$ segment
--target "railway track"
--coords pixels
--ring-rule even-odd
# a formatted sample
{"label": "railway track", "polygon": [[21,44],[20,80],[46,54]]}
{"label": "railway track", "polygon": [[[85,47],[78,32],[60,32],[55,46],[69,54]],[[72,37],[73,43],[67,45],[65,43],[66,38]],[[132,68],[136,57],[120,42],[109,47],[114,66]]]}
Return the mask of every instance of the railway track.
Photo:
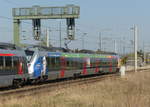
{"label": "railway track", "polygon": [[119,75],[117,74],[108,74],[110,75],[106,75],[96,76],[83,78],[73,79],[57,82],[52,83],[48,83],[40,85],[35,85],[31,86],[18,89],[5,91],[0,92],[0,98],[4,98],[13,97],[11,96],[16,97],[21,97],[33,95],[38,94],[41,92],[48,92],[61,89],[64,88],[73,86],[78,85],[88,84],[100,81],[101,80],[107,79],[110,78],[119,77]]}
{"label": "railway track", "polygon": [[[0,99],[4,99],[5,100],[9,98],[10,97],[22,97],[29,96],[45,92],[48,92],[61,89],[64,88],[65,88],[78,85],[88,84],[100,81],[105,80],[109,78],[110,79],[117,79],[115,78],[119,79],[120,78],[119,73],[115,74],[103,75],[98,76],[98,75],[92,77],[88,77],[84,78],[72,79],[56,82],[48,81],[47,83],[39,85],[34,85],[28,86],[18,89],[9,90],[3,91],[0,92]],[[144,69],[140,69],[137,71],[148,71],[150,68],[145,68]],[[126,72],[128,73],[126,74],[134,73],[133,71],[135,70],[131,70]]]}

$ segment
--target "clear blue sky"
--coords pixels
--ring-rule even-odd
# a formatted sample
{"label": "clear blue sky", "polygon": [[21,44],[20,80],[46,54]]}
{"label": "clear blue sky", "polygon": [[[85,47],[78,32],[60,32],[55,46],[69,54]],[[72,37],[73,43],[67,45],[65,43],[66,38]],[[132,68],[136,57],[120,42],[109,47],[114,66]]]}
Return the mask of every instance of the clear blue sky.
{"label": "clear blue sky", "polygon": [[[0,16],[4,16],[12,18],[11,11],[12,7],[31,7],[32,5],[49,6],[63,6],[67,4],[72,4],[79,5],[81,8],[81,12],[80,17],[81,18],[76,20],[77,28],[82,30],[80,31],[83,32],[87,32],[87,37],[85,37],[87,43],[85,43],[85,47],[91,49],[97,49],[98,47],[98,35],[99,31],[102,31],[102,35],[104,36],[108,36],[124,38],[129,40],[133,39],[132,34],[130,30],[133,24],[137,24],[139,28],[139,32],[140,36],[139,42],[143,42],[143,39],[147,45],[150,39],[150,11],[149,13],[150,8],[149,3],[150,5],[150,0],[0,0]],[[1,33],[0,40],[2,42],[7,42],[12,40],[12,20],[5,19],[0,17],[0,35]],[[81,43],[81,41],[71,43],[72,47],[78,48],[77,47],[81,48],[81,45],[75,45]],[[52,21],[48,21],[52,23],[51,25],[47,24],[52,27],[54,24],[58,25],[58,21],[54,20]],[[77,32],[77,39],[81,37],[82,35],[81,33]],[[65,29],[65,21],[63,21],[64,27]],[[108,31],[104,30],[107,29],[112,29]],[[57,41],[54,44],[58,45]],[[55,35],[54,33],[53,31],[53,35]],[[91,45],[88,44],[90,43]]]}

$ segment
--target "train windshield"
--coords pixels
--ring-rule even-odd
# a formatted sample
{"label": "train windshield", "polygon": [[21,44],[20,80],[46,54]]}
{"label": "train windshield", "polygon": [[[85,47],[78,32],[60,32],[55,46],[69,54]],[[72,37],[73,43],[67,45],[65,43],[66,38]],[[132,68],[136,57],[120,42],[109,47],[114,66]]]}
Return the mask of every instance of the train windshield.
{"label": "train windshield", "polygon": [[32,58],[33,54],[34,56],[34,51],[29,50],[25,50],[26,57],[28,62],[30,62]]}

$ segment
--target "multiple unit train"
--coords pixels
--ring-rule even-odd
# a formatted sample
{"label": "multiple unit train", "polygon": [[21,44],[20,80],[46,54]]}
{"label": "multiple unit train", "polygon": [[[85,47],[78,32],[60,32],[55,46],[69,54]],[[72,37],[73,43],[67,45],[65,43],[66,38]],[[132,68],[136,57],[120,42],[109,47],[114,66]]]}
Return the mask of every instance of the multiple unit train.
{"label": "multiple unit train", "polygon": [[62,78],[75,77],[93,74],[104,73],[109,73],[118,72],[119,70],[119,56],[116,54],[108,54],[110,53],[104,54],[99,54],[79,53],[65,52],[63,51],[53,50],[49,48],[34,46],[29,47],[24,50],[18,48],[14,45],[10,44],[0,44],[0,87],[4,86],[13,85],[20,85],[28,81],[33,82],[46,80],[50,80]]}
{"label": "multiple unit train", "polygon": [[27,80],[28,72],[26,56],[23,50],[18,47],[15,46],[15,45],[3,43],[0,43],[0,87],[12,85],[17,85],[21,84]]}

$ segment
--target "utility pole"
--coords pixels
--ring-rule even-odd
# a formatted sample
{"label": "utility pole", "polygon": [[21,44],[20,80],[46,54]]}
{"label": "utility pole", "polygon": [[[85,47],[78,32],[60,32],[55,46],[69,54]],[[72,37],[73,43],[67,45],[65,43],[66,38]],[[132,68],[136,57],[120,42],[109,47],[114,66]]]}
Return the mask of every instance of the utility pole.
{"label": "utility pole", "polygon": [[61,30],[61,22],[60,20],[59,27],[59,34],[60,46],[61,49],[61,37],[62,39],[61,35],[62,37]]}
{"label": "utility pole", "polygon": [[146,51],[144,41],[143,42],[143,52],[144,64],[146,64]]}
{"label": "utility pole", "polygon": [[116,40],[114,40],[114,52],[117,53],[117,47]]}
{"label": "utility pole", "polygon": [[47,28],[46,31],[46,38],[47,44],[46,42],[48,48],[49,46],[49,39],[50,29]]}
{"label": "utility pole", "polygon": [[88,33],[83,33],[82,40],[82,49],[84,49],[84,36]]}
{"label": "utility pole", "polygon": [[102,33],[100,31],[99,36],[99,48],[101,52],[102,50]]}
{"label": "utility pole", "polygon": [[122,43],[123,47],[123,54],[124,56],[126,52],[126,48],[125,43],[126,45],[125,41],[126,41],[125,37],[123,37],[123,45]]}
{"label": "utility pole", "polygon": [[137,43],[138,29],[136,25],[133,25],[135,26],[131,29],[134,31],[134,69],[136,73],[137,71],[137,44],[139,43]]}

